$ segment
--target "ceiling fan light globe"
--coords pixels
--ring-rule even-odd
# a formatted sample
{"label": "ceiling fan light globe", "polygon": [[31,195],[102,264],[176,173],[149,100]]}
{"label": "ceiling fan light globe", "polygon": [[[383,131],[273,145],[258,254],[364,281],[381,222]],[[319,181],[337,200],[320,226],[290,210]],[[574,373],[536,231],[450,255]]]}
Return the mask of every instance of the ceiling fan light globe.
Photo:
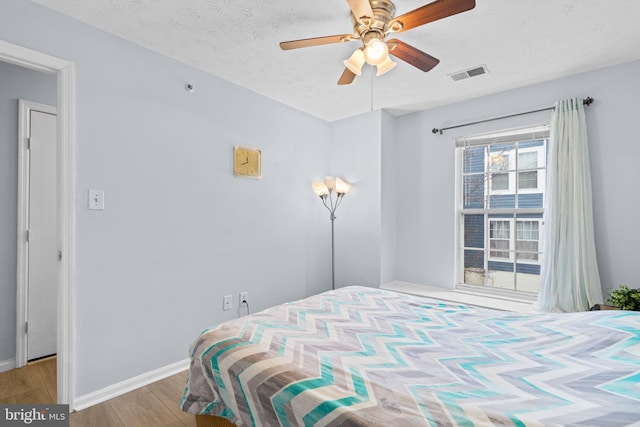
{"label": "ceiling fan light globe", "polygon": [[383,62],[377,65],[377,71],[376,76],[380,76],[386,73],[394,68],[397,64],[396,62],[392,61],[390,57],[387,54],[387,56]]}
{"label": "ceiling fan light globe", "polygon": [[388,48],[387,44],[383,41],[379,39],[373,39],[368,42],[364,49],[364,58],[366,62],[370,65],[378,65],[384,61],[388,56]]}
{"label": "ceiling fan light globe", "polygon": [[352,72],[357,75],[361,75],[362,67],[365,61],[364,54],[361,49],[357,49],[351,56],[349,59],[343,61],[344,65]]}

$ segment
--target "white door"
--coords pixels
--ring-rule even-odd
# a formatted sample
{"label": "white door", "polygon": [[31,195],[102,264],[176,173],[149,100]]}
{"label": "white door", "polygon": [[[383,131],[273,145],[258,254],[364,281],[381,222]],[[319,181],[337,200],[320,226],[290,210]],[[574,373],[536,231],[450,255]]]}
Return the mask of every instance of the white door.
{"label": "white door", "polygon": [[28,301],[27,316],[27,359],[30,360],[56,354],[57,296],[58,255],[56,212],[56,160],[56,120],[55,109],[47,108],[48,112],[30,109],[29,143],[28,238],[28,284],[27,297]]}

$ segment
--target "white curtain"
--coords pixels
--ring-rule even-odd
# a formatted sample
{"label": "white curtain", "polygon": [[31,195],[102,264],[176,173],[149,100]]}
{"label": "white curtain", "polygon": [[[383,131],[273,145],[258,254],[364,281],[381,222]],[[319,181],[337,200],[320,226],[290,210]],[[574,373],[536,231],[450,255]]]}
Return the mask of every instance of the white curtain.
{"label": "white curtain", "polygon": [[596,255],[593,220],[591,179],[584,105],[582,99],[570,99],[556,102],[552,119],[548,153],[547,176],[544,219],[545,223],[544,260],[541,271],[541,280],[538,301],[539,308],[545,311],[567,312],[584,311],[603,300]]}

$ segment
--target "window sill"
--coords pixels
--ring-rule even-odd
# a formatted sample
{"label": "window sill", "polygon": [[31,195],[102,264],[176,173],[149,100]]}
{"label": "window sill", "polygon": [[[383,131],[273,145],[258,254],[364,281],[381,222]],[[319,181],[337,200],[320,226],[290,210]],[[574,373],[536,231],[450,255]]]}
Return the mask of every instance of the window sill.
{"label": "window sill", "polygon": [[463,291],[416,284],[398,281],[394,281],[383,285],[382,284],[381,289],[388,290],[447,301],[511,312],[526,313],[532,313],[536,312],[535,301],[513,297],[507,297],[482,294],[478,292]]}

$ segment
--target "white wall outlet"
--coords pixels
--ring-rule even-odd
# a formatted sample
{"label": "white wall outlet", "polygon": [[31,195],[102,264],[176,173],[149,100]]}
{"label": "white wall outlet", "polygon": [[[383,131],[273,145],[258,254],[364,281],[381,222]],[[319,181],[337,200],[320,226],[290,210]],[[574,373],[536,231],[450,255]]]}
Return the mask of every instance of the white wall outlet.
{"label": "white wall outlet", "polygon": [[223,297],[223,310],[231,310],[232,306],[232,295],[227,295]]}
{"label": "white wall outlet", "polygon": [[104,191],[100,190],[90,189],[88,192],[88,210],[104,210]]}
{"label": "white wall outlet", "polygon": [[240,292],[239,297],[239,305],[241,306],[245,303],[249,304],[248,303],[248,292],[244,291],[245,292]]}

